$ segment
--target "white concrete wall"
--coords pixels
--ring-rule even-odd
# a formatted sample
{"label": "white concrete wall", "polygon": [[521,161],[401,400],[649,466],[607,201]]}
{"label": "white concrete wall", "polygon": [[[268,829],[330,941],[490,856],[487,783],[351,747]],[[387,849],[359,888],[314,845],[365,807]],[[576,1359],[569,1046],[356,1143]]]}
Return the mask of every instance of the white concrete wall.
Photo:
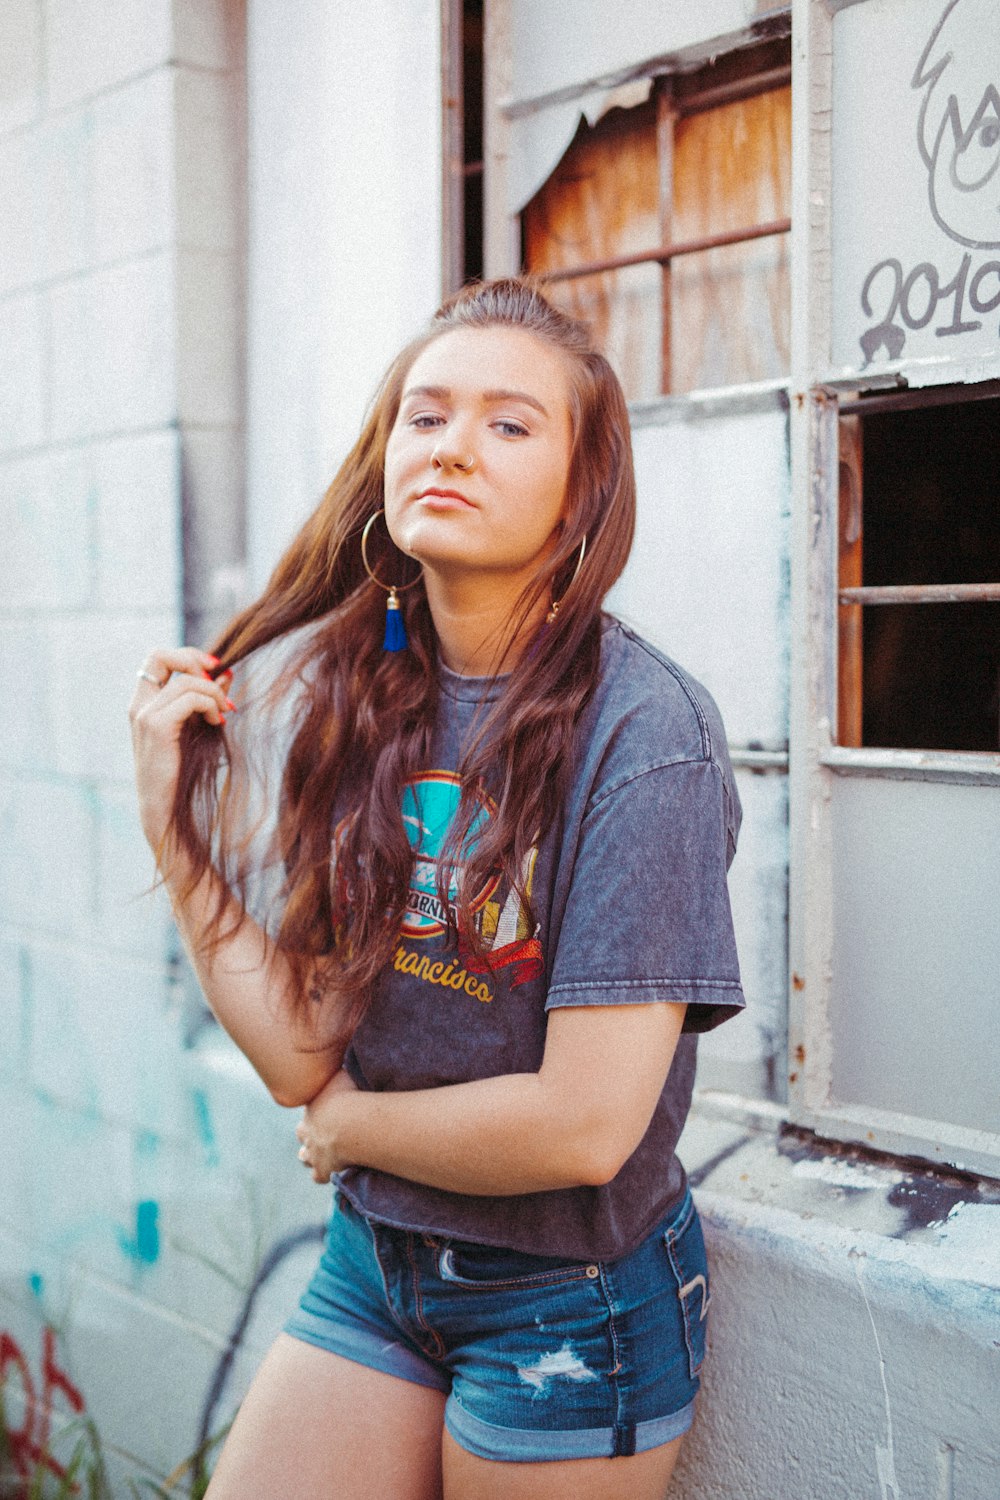
{"label": "white concrete wall", "polygon": [[[204,1013],[161,901],[142,895],[153,869],[135,817],[125,706],[149,645],[204,637],[244,594],[244,279],[242,18],[239,0],[9,0],[0,19],[0,529],[0,1093],[6,1148],[0,1155],[0,1377],[14,1460],[28,1470],[50,1437],[64,1462],[75,1435],[56,1436],[80,1410],[95,1421],[116,1495],[130,1479],[168,1473],[226,1420],[309,1272],[329,1198],[298,1167],[292,1122]],[[262,578],[297,518],[315,501],[349,442],[380,369],[439,301],[439,105],[436,7],[426,0],[405,9],[385,3],[348,17],[320,7],[256,3],[251,11],[254,311],[249,365],[253,376],[255,552]]]}
{"label": "white concrete wall", "polygon": [[[276,1234],[322,1209],[296,1176],[289,1124],[210,1029],[193,1036],[202,1016],[176,981],[176,943],[162,902],[142,896],[153,870],[135,815],[125,711],[143,655],[225,609],[242,543],[242,296],[240,6],[218,0],[9,0],[0,11],[0,835],[0,1103],[0,1375],[14,1460],[27,1471],[65,1420],[81,1410],[97,1423],[118,1494],[126,1477],[168,1471],[191,1450],[226,1336],[246,1298],[258,1261]],[[53,1464],[74,1445],[73,1435],[56,1444]],[[283,1180],[268,1162],[289,1162]]]}
{"label": "white concrete wall", "polygon": [[295,529],[324,491],[353,442],[379,378],[398,349],[421,328],[441,300],[441,165],[440,25],[437,0],[379,0],[361,7],[250,0],[248,50],[250,153],[249,195],[248,516],[251,583],[259,589]]}

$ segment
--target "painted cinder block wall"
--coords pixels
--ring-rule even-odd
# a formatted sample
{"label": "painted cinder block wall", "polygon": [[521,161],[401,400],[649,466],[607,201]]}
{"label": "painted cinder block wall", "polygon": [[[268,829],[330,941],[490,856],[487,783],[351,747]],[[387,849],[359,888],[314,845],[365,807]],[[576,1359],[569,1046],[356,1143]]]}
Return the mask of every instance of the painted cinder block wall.
{"label": "painted cinder block wall", "polygon": [[8,0],[0,13],[0,904],[0,1118],[0,1372],[14,1459],[27,1469],[52,1438],[53,1465],[70,1450],[57,1430],[80,1412],[96,1421],[118,1494],[129,1476],[168,1473],[194,1447],[201,1424],[221,1421],[227,1393],[209,1401],[231,1327],[249,1309],[244,1348],[256,1345],[259,1310],[297,1253],[293,1242],[249,1305],[255,1274],[276,1241],[323,1218],[320,1204],[286,1168],[288,1122],[191,1000],[163,900],[142,896],[153,871],[135,816],[125,711],[137,668],[151,644],[201,638],[238,595],[243,554],[243,19],[240,6],[213,1]]}
{"label": "painted cinder block wall", "polygon": [[[382,365],[439,299],[439,250],[431,238],[407,249],[406,232],[419,203],[433,223],[439,215],[438,44],[433,4],[371,6],[348,22],[328,7],[311,8],[289,33],[283,6],[258,5],[251,32],[254,129],[248,129],[245,68],[247,21],[241,0],[11,0],[0,9],[0,478],[0,1041],[0,1378],[15,1463],[64,1464],[86,1416],[97,1425],[115,1494],[129,1494],[127,1480],[168,1474],[225,1422],[313,1264],[329,1201],[296,1163],[292,1116],[278,1108],[204,1009],[161,898],[145,895],[153,870],[135,815],[125,711],[139,666],[151,644],[204,639],[265,576],[282,542],[325,483]],[[393,108],[359,85],[373,49],[395,80]],[[337,225],[341,204],[365,192],[374,204],[350,240]],[[246,405],[263,419],[247,492]],[[280,244],[268,230],[279,202],[300,216]],[[257,361],[247,358],[247,270],[258,288],[250,322]],[[375,264],[380,243],[399,246],[396,265]],[[247,140],[258,164],[248,216]],[[342,351],[349,341],[360,350],[346,386]],[[355,83],[332,90],[339,69]]]}
{"label": "painted cinder block wall", "polygon": [[[279,4],[250,3],[248,118],[243,122],[242,13],[222,0],[6,0],[0,21],[0,517],[0,1118],[0,1356],[15,1452],[22,1460],[82,1409],[98,1424],[117,1494],[130,1476],[167,1474],[226,1419],[314,1258],[327,1200],[295,1166],[290,1123],[204,1012],[160,901],[139,897],[152,871],[134,816],[124,706],[149,642],[203,637],[240,594],[243,557],[255,587],[350,435],[379,368],[437,300],[437,245],[414,227],[438,222],[436,12],[431,0],[373,5],[352,29],[321,6],[289,37]],[[685,1137],[714,1265],[712,1352],[701,1409],[674,1487],[681,1500],[998,1500],[1000,1208],[989,1188],[827,1154],[780,1133],[780,1108],[705,1098]],[[778,1023],[776,954],[760,937],[767,901],[783,905],[781,851],[753,852],[752,829],[740,854],[767,877],[745,881],[739,900],[753,949],[749,966]],[[658,448],[675,440],[681,469],[718,444],[681,410],[676,434],[637,434],[646,516],[679,502]],[[784,516],[786,446],[779,402],[766,396],[754,421],[774,445],[754,514]],[[746,801],[760,828],[778,827],[779,779],[742,772]],[[374,47],[394,86],[377,100],[364,86],[365,45]],[[751,1037],[723,1062],[750,1077],[766,1050]],[[764,559],[782,573],[781,546]]]}

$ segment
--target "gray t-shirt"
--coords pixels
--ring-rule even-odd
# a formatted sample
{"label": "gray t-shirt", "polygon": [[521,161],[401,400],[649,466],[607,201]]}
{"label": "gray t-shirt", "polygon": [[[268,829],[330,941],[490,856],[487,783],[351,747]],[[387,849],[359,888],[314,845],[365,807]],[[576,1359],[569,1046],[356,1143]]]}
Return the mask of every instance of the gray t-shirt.
{"label": "gray t-shirt", "polygon": [[[441,705],[431,763],[405,792],[403,814],[415,853],[410,901],[392,964],[349,1049],[346,1064],[359,1088],[394,1090],[424,1089],[485,1077],[537,1071],[542,1061],[548,1008],[686,1001],[685,1029],[651,1124],[636,1151],[607,1186],[551,1190],[499,1198],[450,1193],[362,1167],[340,1174],[339,1187],[360,1211],[383,1222],[428,1233],[573,1259],[612,1259],[632,1250],[684,1191],[685,1176],[674,1150],[690,1104],[697,1032],[712,1028],[744,1007],[726,881],[741,816],[719,713],[706,690],[622,624],[606,616],[597,691],[581,719],[576,769],[560,817],[526,861],[524,873],[537,927],[529,928],[517,897],[495,880],[475,897],[478,926],[490,949],[490,964],[449,944],[435,885],[435,861],[458,802],[460,751],[480,721],[486,683],[442,670]],[[492,816],[487,799],[479,817]]]}

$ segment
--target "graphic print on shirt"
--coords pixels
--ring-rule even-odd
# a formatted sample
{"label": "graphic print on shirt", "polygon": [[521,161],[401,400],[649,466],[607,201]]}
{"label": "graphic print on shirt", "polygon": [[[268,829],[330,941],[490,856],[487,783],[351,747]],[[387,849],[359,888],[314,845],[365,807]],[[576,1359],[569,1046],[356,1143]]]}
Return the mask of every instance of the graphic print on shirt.
{"label": "graphic print on shirt", "polygon": [[[394,969],[430,983],[462,990],[485,1002],[494,998],[489,979],[505,969],[512,989],[542,974],[542,947],[516,890],[511,888],[501,901],[501,875],[496,872],[472,898],[471,909],[484,953],[474,953],[460,940],[457,964],[436,961],[401,942],[394,956]],[[401,939],[427,940],[446,931],[448,917],[437,890],[437,862],[460,804],[461,780],[454,772],[435,770],[419,774],[404,789],[402,807],[404,826],[415,855],[407,907],[401,930]],[[470,853],[489,820],[497,811],[494,801],[481,792],[478,809],[470,826],[467,847]],[[530,899],[537,849],[531,848],[521,873],[525,896]],[[449,904],[456,899],[458,882],[454,875],[448,891]]]}
{"label": "graphic print on shirt", "polygon": [[[408,839],[415,856],[406,911],[401,930],[401,936],[424,939],[445,931],[448,916],[437,892],[437,864],[460,803],[461,781],[453,772],[429,771],[414,778],[403,790],[402,815]],[[493,801],[480,793],[478,808],[470,826],[467,848],[472,852],[482,830],[497,810]],[[499,886],[499,875],[494,875],[472,902],[472,913],[479,913]],[[457,881],[454,874],[448,890],[449,905],[457,898]]]}

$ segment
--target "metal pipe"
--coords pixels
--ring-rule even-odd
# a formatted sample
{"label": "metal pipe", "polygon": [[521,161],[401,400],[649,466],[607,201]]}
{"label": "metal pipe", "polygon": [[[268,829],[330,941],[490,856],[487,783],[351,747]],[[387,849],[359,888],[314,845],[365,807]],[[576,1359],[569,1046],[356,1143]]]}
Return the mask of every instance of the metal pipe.
{"label": "metal pipe", "polygon": [[547,282],[568,280],[644,264],[667,264],[674,258],[725,246],[788,233],[791,228],[791,220],[787,218],[768,222],[748,229],[726,232],[693,240],[680,242],[653,250],[585,264],[577,267],[538,272],[538,279]]}
{"label": "metal pipe", "polygon": [[732,103],[786,86],[791,83],[791,65],[789,64],[747,77],[734,79],[727,83],[703,89],[685,97],[682,89],[678,90],[676,102],[678,111],[682,116],[688,116],[727,104]]}
{"label": "metal pipe", "polygon": [[838,591],[838,599],[841,605],[928,604],[937,603],[1000,602],[1000,583],[976,583],[972,584],[930,584],[844,588]]}

